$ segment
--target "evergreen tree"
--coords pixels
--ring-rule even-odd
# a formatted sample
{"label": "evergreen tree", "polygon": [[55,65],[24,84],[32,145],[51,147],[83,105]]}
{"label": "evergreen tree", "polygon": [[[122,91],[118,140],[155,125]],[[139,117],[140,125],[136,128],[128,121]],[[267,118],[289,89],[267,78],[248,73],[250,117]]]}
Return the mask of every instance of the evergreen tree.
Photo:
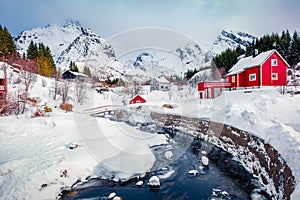
{"label": "evergreen tree", "polygon": [[0,24],[0,50],[6,58],[9,54],[16,54],[16,47],[14,43],[13,38],[6,27],[3,28]]}
{"label": "evergreen tree", "polygon": [[71,61],[69,67],[70,71],[77,72],[79,72],[78,66],[75,64],[76,63]]}
{"label": "evergreen tree", "polygon": [[83,74],[88,75],[86,76],[91,77],[91,72],[89,67],[85,66],[83,72]]}
{"label": "evergreen tree", "polygon": [[292,38],[290,47],[289,56],[290,56],[289,58],[290,62],[289,64],[293,67],[297,65],[300,61],[300,39],[298,35],[297,31],[295,31]]}
{"label": "evergreen tree", "polygon": [[[222,68],[222,67],[228,72],[231,67],[237,62],[239,56],[245,53],[245,51],[240,47],[241,48],[237,48],[237,50],[228,49],[224,52],[217,56],[213,58],[212,62],[214,63],[217,68]],[[212,69],[213,71],[216,69]]]}
{"label": "evergreen tree", "polygon": [[39,67],[40,75],[41,75],[49,77],[55,72],[55,64],[53,58],[51,54],[50,48],[46,46],[42,43],[36,44],[32,41],[31,41],[28,47],[27,52],[27,58],[36,61]]}
{"label": "evergreen tree", "polygon": [[37,45],[31,40],[31,41],[28,47],[27,52],[27,59],[36,60],[37,60],[38,56],[39,56],[38,51]]}

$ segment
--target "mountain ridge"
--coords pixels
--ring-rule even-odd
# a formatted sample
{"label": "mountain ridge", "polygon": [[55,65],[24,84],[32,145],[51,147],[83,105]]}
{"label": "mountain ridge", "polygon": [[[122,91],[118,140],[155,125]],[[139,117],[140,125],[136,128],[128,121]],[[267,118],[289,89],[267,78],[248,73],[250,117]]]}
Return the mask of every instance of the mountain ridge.
{"label": "mountain ridge", "polygon": [[[103,77],[127,75],[132,75],[137,73],[130,73],[134,70],[143,70],[147,75],[153,76],[158,74],[171,75],[176,74],[180,76],[189,69],[198,69],[196,70],[206,69],[212,58],[229,48],[234,48],[239,45],[243,48],[256,37],[245,32],[223,29],[212,44],[210,48],[206,50],[200,45],[195,43],[187,44],[183,47],[179,47],[166,54],[173,54],[170,56],[156,52],[156,53],[146,50],[142,52],[152,56],[142,56],[138,54],[131,59],[125,60],[121,63],[117,61],[114,49],[109,43],[90,29],[83,27],[77,20],[68,20],[64,22],[35,28],[22,32],[14,38],[17,47],[17,51],[21,54],[25,53],[31,40],[37,43],[41,42],[50,48],[57,66],[63,68],[67,69],[71,61],[80,63],[92,67],[92,71]],[[151,70],[161,70],[163,66],[168,66],[170,73],[168,74],[168,68],[162,69],[163,73],[159,72],[155,73]],[[171,61],[176,55],[180,62]],[[147,73],[147,68],[149,69]]]}

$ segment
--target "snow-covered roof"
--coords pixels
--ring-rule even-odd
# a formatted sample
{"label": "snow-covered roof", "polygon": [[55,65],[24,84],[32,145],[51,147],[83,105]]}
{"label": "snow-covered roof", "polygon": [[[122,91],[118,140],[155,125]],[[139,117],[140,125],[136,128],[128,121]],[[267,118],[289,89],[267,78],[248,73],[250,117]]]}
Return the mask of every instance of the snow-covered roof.
{"label": "snow-covered roof", "polygon": [[169,84],[170,82],[164,77],[159,77],[154,79],[159,83],[165,84]]}
{"label": "snow-covered roof", "polygon": [[130,99],[130,101],[134,99],[139,96],[143,99],[146,100],[145,96],[138,94],[134,96]]}
{"label": "snow-covered roof", "polygon": [[254,67],[255,66],[259,66],[263,64],[276,50],[268,50],[270,51],[263,52],[254,57],[252,56],[246,57],[241,59],[230,69],[228,74],[226,75],[231,75],[239,73],[243,71],[248,68]]}
{"label": "snow-covered roof", "polygon": [[71,70],[66,70],[68,71],[76,76],[89,77],[87,75],[82,73],[70,71]]}

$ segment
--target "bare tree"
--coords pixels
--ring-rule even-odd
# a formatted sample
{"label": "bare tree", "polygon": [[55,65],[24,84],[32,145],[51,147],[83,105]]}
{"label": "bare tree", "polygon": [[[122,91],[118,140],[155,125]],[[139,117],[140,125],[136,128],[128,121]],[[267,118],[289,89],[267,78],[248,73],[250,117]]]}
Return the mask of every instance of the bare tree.
{"label": "bare tree", "polygon": [[86,93],[86,86],[84,82],[85,81],[78,81],[76,84],[75,91],[75,95],[78,103],[82,103],[85,97]]}
{"label": "bare tree", "polygon": [[139,94],[142,89],[141,82],[136,80],[134,80],[129,83],[130,84],[129,86],[129,90],[131,94],[131,98],[132,97],[138,94]]}
{"label": "bare tree", "polygon": [[59,93],[59,89],[60,81],[59,81],[61,73],[61,69],[59,67],[56,71],[55,69],[54,76],[54,81],[53,90],[54,88],[53,100],[56,100],[57,94]]}
{"label": "bare tree", "polygon": [[61,86],[62,98],[62,103],[66,103],[67,100],[69,96],[70,82],[68,80],[64,80]]}
{"label": "bare tree", "polygon": [[21,98],[23,101],[24,105],[21,113],[23,114],[25,110],[25,105],[26,105],[30,87],[33,81],[35,80],[36,76],[33,72],[33,69],[28,66],[24,67],[20,73],[21,80],[24,85],[24,91],[22,95],[21,93]]}

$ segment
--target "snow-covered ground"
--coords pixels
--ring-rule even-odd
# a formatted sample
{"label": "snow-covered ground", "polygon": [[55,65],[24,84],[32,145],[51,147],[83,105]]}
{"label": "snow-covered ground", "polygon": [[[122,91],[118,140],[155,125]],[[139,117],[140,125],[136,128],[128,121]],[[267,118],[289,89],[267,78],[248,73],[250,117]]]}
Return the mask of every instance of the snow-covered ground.
{"label": "snow-covered ground", "polygon": [[[4,117],[0,118],[0,132],[1,136],[0,144],[1,148],[0,161],[0,199],[55,199],[59,193],[61,187],[70,186],[78,180],[84,181],[87,176],[100,176],[106,178],[117,178],[127,179],[135,175],[142,175],[151,170],[155,160],[155,158],[150,149],[151,146],[161,144],[166,142],[165,136],[161,135],[153,134],[142,132],[124,123],[117,123],[104,118],[93,118],[85,115],[79,116],[75,116],[71,113],[65,113],[58,110],[54,110],[50,117],[39,118],[15,117]],[[85,132],[81,132],[84,125],[87,125]],[[78,118],[85,124],[78,124]],[[92,130],[99,130],[99,132],[89,132]],[[93,137],[88,140],[89,135]],[[123,130],[127,130],[126,134]]]}
{"label": "snow-covered ground", "polygon": [[[65,113],[57,107],[61,101],[60,97],[55,101],[49,96],[53,87],[53,80],[38,76],[29,93],[31,97],[41,97],[41,104],[47,104],[54,109],[47,117],[31,118],[33,108],[29,108],[25,115],[0,117],[0,199],[55,199],[59,193],[62,187],[69,187],[78,180],[84,181],[88,176],[98,176],[119,179],[126,179],[136,175],[142,176],[151,169],[155,160],[150,148],[153,145],[166,143],[166,138],[161,135],[143,132],[126,124],[109,120],[105,118],[93,118],[83,113],[82,109],[105,105],[122,105],[123,101],[129,103],[129,96],[122,95],[119,89],[101,94],[88,89],[86,103],[82,106],[76,105],[73,113]],[[150,111],[172,114],[178,114],[191,117],[208,118],[214,121],[225,123],[250,132],[260,137],[277,149],[292,169],[297,181],[296,189],[292,195],[292,199],[300,199],[300,113],[299,103],[300,96],[281,95],[275,90],[270,89],[247,91],[233,91],[224,93],[214,100],[199,100],[195,89],[188,87],[178,89],[174,86],[172,92],[155,91],[151,93],[148,86],[141,92],[147,103],[143,106]],[[149,114],[144,117],[131,115],[133,121],[139,121],[144,122],[148,120]],[[21,90],[20,84],[10,85],[10,91]],[[163,108],[164,104],[170,104],[174,108]],[[75,96],[68,101],[75,102]],[[127,108],[133,108],[137,105],[131,105]],[[70,92],[74,93],[74,87]]]}

